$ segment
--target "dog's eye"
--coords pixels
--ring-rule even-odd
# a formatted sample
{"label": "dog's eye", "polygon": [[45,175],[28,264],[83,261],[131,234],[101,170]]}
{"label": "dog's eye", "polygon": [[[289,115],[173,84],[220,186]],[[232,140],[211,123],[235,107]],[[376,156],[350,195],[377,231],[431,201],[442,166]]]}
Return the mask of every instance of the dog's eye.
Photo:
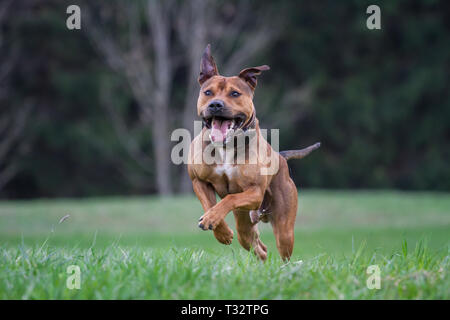
{"label": "dog's eye", "polygon": [[239,97],[241,94],[240,93],[236,91],[232,91],[230,95],[233,97]]}
{"label": "dog's eye", "polygon": [[211,90],[207,90],[203,93],[207,96],[211,96],[212,95],[212,91]]}

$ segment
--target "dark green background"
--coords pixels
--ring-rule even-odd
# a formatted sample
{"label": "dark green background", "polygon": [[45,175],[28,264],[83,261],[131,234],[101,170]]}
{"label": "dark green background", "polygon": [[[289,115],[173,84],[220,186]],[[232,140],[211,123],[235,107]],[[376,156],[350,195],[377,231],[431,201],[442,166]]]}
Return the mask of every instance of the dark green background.
{"label": "dark green background", "polygon": [[[274,43],[255,58],[253,65],[267,64],[272,67],[260,80],[256,91],[255,104],[262,128],[280,128],[280,150],[293,149],[321,141],[323,147],[305,159],[291,163],[292,173],[299,187],[318,188],[390,188],[424,190],[450,190],[450,107],[449,84],[450,56],[450,9],[448,1],[309,1],[253,2],[254,10],[272,10],[274,15],[283,15],[284,30]],[[111,71],[82,31],[68,31],[65,25],[65,3],[58,1],[44,1],[33,4],[23,1],[3,26],[7,42],[18,44],[16,55],[21,62],[14,67],[13,84],[1,108],[13,107],[30,98],[36,104],[27,127],[27,133],[33,137],[29,152],[15,160],[21,170],[0,192],[2,198],[80,196],[152,193],[156,191],[151,173],[145,173],[127,158],[113,131],[110,120],[99,103],[99,84],[103,81],[123,81],[120,75]],[[314,90],[306,107],[284,102],[286,92],[309,82]],[[366,29],[366,9],[369,4],[378,4],[382,11],[382,30]],[[133,186],[118,173],[117,160],[129,162],[127,170],[148,180],[145,186]],[[119,90],[115,94],[131,121],[136,115],[136,103],[128,90]],[[180,66],[175,73],[173,113],[178,112],[177,94],[184,91],[185,66]],[[22,8],[32,6],[26,15]],[[266,107],[258,114],[258,105]]]}

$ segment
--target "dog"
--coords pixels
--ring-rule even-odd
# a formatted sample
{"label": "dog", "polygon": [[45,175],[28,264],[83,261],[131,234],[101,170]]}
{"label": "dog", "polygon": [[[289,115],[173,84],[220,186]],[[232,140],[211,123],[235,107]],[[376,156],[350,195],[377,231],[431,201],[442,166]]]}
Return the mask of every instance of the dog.
{"label": "dog", "polygon": [[[219,75],[217,67],[211,54],[211,48],[208,44],[201,58],[199,78],[200,90],[197,105],[197,112],[204,125],[201,133],[191,141],[189,154],[188,173],[192,181],[193,189],[203,208],[204,214],[200,217],[198,226],[204,230],[212,230],[216,239],[226,245],[231,244],[234,233],[224,220],[228,213],[234,211],[238,240],[242,247],[253,251],[263,262],[267,257],[267,246],[260,240],[257,225],[259,221],[271,223],[276,240],[277,248],[282,259],[286,261],[290,259],[294,245],[294,228],[297,211],[298,197],[296,186],[290,176],[287,160],[302,158],[321,146],[319,142],[305,149],[276,152],[261,134],[253,100],[258,75],[270,68],[266,65],[244,69],[236,76],[227,77]],[[215,163],[200,161],[207,150],[217,159],[222,160]],[[250,133],[240,149],[235,143],[239,135]],[[250,149],[251,143],[264,151],[257,154]],[[241,150],[245,155],[240,164],[236,159]],[[277,164],[277,170],[270,172],[269,168],[273,163]],[[221,199],[217,204],[216,192]],[[250,158],[255,155],[253,163]]]}

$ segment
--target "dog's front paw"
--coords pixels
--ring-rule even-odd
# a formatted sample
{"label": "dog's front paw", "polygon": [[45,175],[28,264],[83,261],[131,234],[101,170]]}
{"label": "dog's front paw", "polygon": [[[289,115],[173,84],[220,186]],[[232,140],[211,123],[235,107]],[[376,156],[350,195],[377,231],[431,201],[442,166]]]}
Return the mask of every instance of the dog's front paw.
{"label": "dog's front paw", "polygon": [[214,235],[217,240],[221,243],[226,245],[230,245],[232,243],[233,237],[233,230],[230,229],[226,223],[219,223],[215,230],[214,231]]}
{"label": "dog's front paw", "polygon": [[197,225],[203,230],[214,230],[217,226],[219,224],[220,220],[217,216],[209,211],[203,215],[199,220],[199,224]]}

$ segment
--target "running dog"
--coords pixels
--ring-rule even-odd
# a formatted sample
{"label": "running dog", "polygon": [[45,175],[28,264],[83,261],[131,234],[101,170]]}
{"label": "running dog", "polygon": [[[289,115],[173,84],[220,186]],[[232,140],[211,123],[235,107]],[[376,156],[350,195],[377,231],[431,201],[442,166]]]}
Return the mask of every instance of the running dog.
{"label": "running dog", "polygon": [[[201,86],[197,106],[198,115],[202,118],[204,125],[201,133],[192,141],[189,154],[188,172],[192,182],[194,191],[201,203],[204,213],[199,220],[198,226],[204,230],[212,230],[217,240],[224,244],[231,244],[233,237],[233,232],[224,220],[228,213],[233,211],[236,223],[237,236],[240,243],[246,250],[252,250],[263,262],[267,257],[267,248],[260,239],[257,224],[260,221],[271,223],[276,240],[277,248],[282,259],[289,260],[292,254],[294,243],[294,228],[297,210],[298,195],[296,187],[289,174],[287,160],[302,158],[321,146],[319,142],[305,149],[276,152],[261,134],[253,100],[258,77],[262,72],[271,69],[266,65],[244,69],[237,76],[225,77],[220,75],[211,53],[209,44],[202,55],[198,81]],[[205,152],[219,160],[212,163],[203,160]],[[240,136],[247,136],[243,144],[236,143]],[[263,152],[251,150],[252,145]],[[216,202],[216,193],[222,201]],[[276,163],[276,170],[269,170]],[[243,156],[242,161],[237,161],[239,156]]]}

